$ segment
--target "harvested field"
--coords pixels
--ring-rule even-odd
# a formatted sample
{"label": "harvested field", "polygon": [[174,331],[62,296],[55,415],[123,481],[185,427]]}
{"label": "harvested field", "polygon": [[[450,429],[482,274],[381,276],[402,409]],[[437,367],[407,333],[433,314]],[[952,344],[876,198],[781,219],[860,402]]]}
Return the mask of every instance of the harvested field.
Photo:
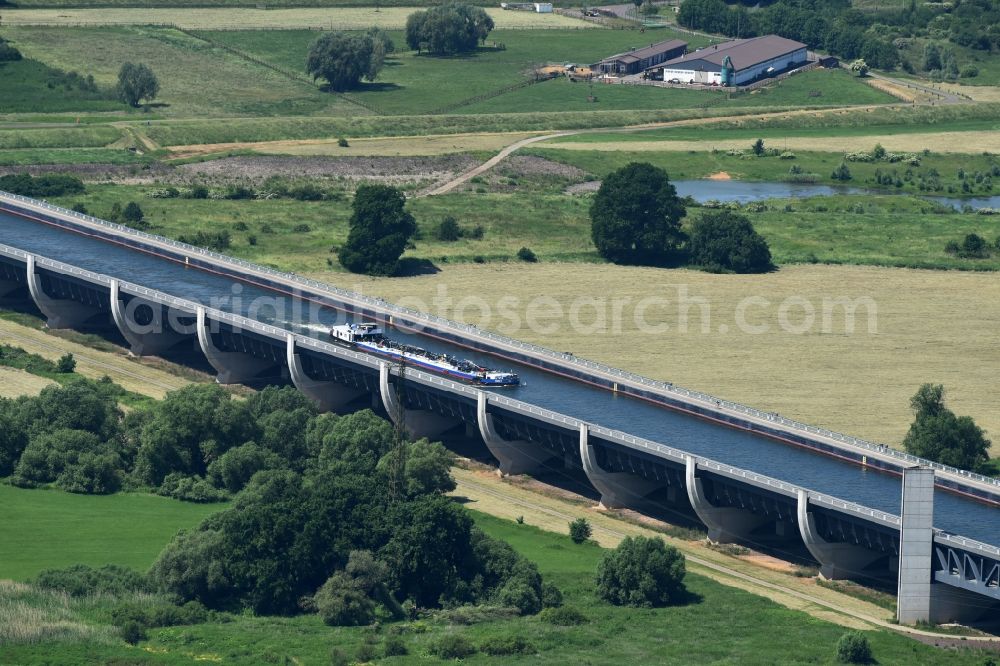
{"label": "harvested field", "polygon": [[24,395],[35,395],[48,385],[55,384],[51,380],[33,375],[23,370],[5,367],[0,367],[0,397],[12,398]]}
{"label": "harvested field", "polygon": [[[997,383],[1000,361],[986,351],[995,347],[996,322],[1000,320],[1000,282],[991,274],[817,265],[788,266],[773,274],[756,276],[714,275],[697,272],[587,264],[542,264],[534,265],[501,264],[445,266],[439,275],[399,279],[375,279],[329,273],[314,276],[449,317],[455,317],[554,349],[572,351],[579,356],[714,394],[818,425],[898,446],[912,419],[908,401],[922,382],[944,383],[949,405],[958,413],[972,415],[996,442],[1000,442]],[[556,299],[565,313],[576,299],[593,298],[606,316],[606,326],[588,332],[587,325],[595,324],[594,307],[584,305],[575,331],[570,317],[555,320],[556,330],[545,335],[524,324],[527,303],[540,295]],[[846,332],[844,308],[834,311],[828,333],[821,329],[823,298],[871,298],[876,305],[877,329],[869,335],[867,308],[859,307],[854,334]],[[804,299],[815,309],[815,325],[801,335],[781,329],[779,306],[788,299]],[[670,326],[665,333],[641,332],[635,321],[635,304],[649,295],[667,298],[668,304],[648,309],[645,322]],[[519,327],[510,331],[509,320],[496,317],[498,300],[506,295],[516,298]],[[482,298],[493,309],[493,321],[480,318],[478,307],[467,305],[458,313],[453,307],[465,297]],[[769,327],[764,334],[741,333],[736,323],[741,302],[748,308],[747,322]],[[683,288],[692,300],[687,331],[682,330],[679,301]],[[804,322],[804,307],[789,300],[788,324]],[[610,303],[613,298],[627,299],[617,330]],[[441,310],[432,300],[444,290],[454,305]],[[708,332],[703,331],[702,302],[709,308]],[[747,301],[751,296],[768,301]]]}
{"label": "harvested field", "polygon": [[[358,8],[307,8],[262,10],[227,8],[117,8],[95,9],[5,9],[3,15],[4,25],[87,26],[132,25],[173,25],[186,29],[214,30],[225,29],[319,29],[357,30],[377,26],[387,29],[403,29],[410,14],[422,8],[416,7]],[[497,29],[566,28],[597,29],[601,27],[592,23],[556,14],[539,14],[488,8]]]}
{"label": "harvested field", "polygon": [[349,138],[349,147],[339,146],[336,138],[327,139],[181,145],[169,147],[174,157],[182,158],[238,151],[251,151],[262,154],[310,156],[417,156],[440,155],[476,151],[489,151],[498,150],[521,139],[540,133],[500,133],[437,135],[382,138]]}
{"label": "harvested field", "polygon": [[[917,152],[927,149],[934,152],[980,154],[985,151],[1000,152],[1000,133],[993,131],[975,132],[941,132],[892,135],[874,134],[859,136],[848,136],[786,137],[776,141],[782,148],[823,152],[841,152],[871,149],[876,143],[881,143],[887,150],[901,152]],[[576,142],[571,140],[543,143],[544,147],[572,150],[618,151],[624,149],[640,152],[675,152],[717,149],[747,149],[746,139],[725,139],[725,134],[721,132],[706,140],[648,141],[635,140],[617,141],[610,137],[607,141]]]}
{"label": "harvested field", "polygon": [[[155,360],[134,361],[127,358],[123,349],[120,353],[100,351],[60,337],[0,318],[0,341],[19,347],[50,360],[56,360],[67,352],[73,353],[77,363],[76,372],[82,376],[93,379],[107,376],[126,389],[140,394],[160,399],[169,391],[183,388],[189,381],[152,366]],[[0,374],[0,385],[6,386],[6,377]],[[38,379],[44,383],[48,380]]]}

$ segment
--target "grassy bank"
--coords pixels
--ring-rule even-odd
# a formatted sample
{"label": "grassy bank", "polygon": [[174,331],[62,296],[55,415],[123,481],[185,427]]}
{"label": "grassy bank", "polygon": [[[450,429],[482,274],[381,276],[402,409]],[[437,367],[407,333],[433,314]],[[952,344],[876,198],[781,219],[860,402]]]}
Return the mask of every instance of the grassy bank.
{"label": "grassy bank", "polygon": [[[804,664],[829,661],[843,628],[691,573],[686,580],[694,602],[665,610],[611,607],[596,597],[592,576],[604,551],[594,544],[575,545],[567,537],[472,512],[475,522],[490,535],[504,539],[523,555],[536,562],[543,575],[561,588],[566,604],[581,610],[585,620],[576,626],[556,626],[536,617],[485,620],[470,625],[435,617],[413,622],[393,623],[409,654],[392,660],[404,663],[427,660],[430,645],[444,635],[460,635],[476,645],[495,638],[517,636],[530,644],[529,654],[504,656],[505,662],[564,663],[568,660],[613,664],[626,660],[701,663],[719,662]],[[149,640],[132,649],[99,631],[104,622],[99,601],[70,602],[63,613],[80,625],[95,627],[88,639],[85,632],[33,645],[6,645],[0,648],[0,660],[21,663],[59,662],[65,665],[121,658],[133,663],[189,663],[206,660],[229,662],[260,661],[312,664],[329,663],[332,648],[356,656],[367,642],[378,655],[389,628],[326,628],[314,614],[288,618],[273,617],[227,616],[226,621],[151,630]],[[944,657],[940,651],[887,631],[866,632],[881,663],[932,664]],[[0,603],[20,614],[45,605],[45,597],[7,585],[0,593]],[[103,546],[111,552],[138,532],[135,522],[104,536]],[[59,534],[60,551],[80,553],[79,529]],[[948,652],[949,662],[960,665],[980,663],[982,656],[972,651]],[[138,519],[144,518],[137,496],[119,496],[133,507],[122,512]],[[51,519],[51,508],[28,510],[41,526]],[[496,659],[479,653],[464,660],[470,663],[495,663]],[[79,506],[61,508],[67,513],[80,516]],[[45,491],[15,491],[28,497]],[[148,541],[159,548],[167,537]],[[64,495],[75,503],[80,498]]]}

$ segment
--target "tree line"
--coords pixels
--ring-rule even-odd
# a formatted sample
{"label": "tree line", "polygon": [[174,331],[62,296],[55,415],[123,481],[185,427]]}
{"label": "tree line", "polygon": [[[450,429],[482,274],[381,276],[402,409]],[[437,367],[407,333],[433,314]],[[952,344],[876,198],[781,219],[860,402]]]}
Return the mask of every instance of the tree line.
{"label": "tree line", "polygon": [[[773,34],[804,42],[811,48],[824,50],[845,59],[861,58],[870,66],[889,70],[900,64],[899,48],[905,45],[905,40],[919,37],[944,38],[954,44],[987,52],[1000,48],[1000,34],[993,29],[1000,20],[1000,0],[966,0],[954,3],[919,3],[912,0],[899,9],[886,8],[878,12],[864,12],[852,7],[850,0],[777,0],[770,2],[719,0],[683,0],[677,20],[684,27],[741,38]],[[747,5],[760,7],[750,12]],[[942,70],[939,62],[937,67],[924,68]]]}

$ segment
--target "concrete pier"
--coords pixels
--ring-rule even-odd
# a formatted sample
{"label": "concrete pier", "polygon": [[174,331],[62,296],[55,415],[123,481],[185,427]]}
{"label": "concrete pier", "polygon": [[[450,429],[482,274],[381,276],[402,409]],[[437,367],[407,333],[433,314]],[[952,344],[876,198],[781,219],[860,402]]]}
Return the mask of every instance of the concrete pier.
{"label": "concrete pier", "polygon": [[120,282],[113,279],[110,286],[111,294],[110,298],[112,318],[122,335],[130,346],[130,353],[136,356],[153,355],[162,353],[181,342],[185,336],[170,330],[163,317],[164,310],[162,306],[152,303],[147,304],[152,312],[152,320],[147,324],[141,324],[135,320],[133,309],[124,307],[120,297]]}
{"label": "concrete pier", "polygon": [[849,579],[857,580],[862,577],[865,568],[879,559],[880,553],[865,548],[855,544],[826,541],[817,531],[814,516],[809,510],[808,493],[801,488],[798,492],[798,502],[797,519],[801,537],[807,549],[820,565],[820,575],[828,580]]}
{"label": "concrete pier", "polygon": [[227,352],[218,349],[212,339],[212,335],[207,321],[204,307],[199,306],[197,310],[197,333],[200,346],[208,362],[218,372],[216,381],[221,384],[231,384],[249,382],[274,365],[269,361],[238,352]]}
{"label": "concrete pier", "polygon": [[351,402],[361,397],[365,392],[351,388],[335,382],[316,380],[308,376],[303,368],[300,355],[296,351],[296,343],[294,334],[288,334],[286,341],[286,357],[290,378],[296,388],[313,401],[322,412],[336,412],[341,410]]}
{"label": "concrete pier", "polygon": [[583,468],[590,482],[601,495],[600,504],[605,509],[627,508],[642,508],[646,501],[646,496],[658,488],[659,484],[626,472],[609,472],[600,467],[594,447],[589,443],[589,425],[581,422],[579,433],[580,456]]}
{"label": "concrete pier", "polygon": [[526,440],[506,440],[499,435],[494,426],[493,417],[487,411],[488,400],[485,391],[479,391],[477,398],[477,421],[479,433],[491,454],[496,458],[499,464],[498,472],[502,475],[530,474],[538,471],[546,461],[553,457],[540,446]]}
{"label": "concrete pier", "polygon": [[708,527],[708,540],[717,543],[731,543],[746,539],[754,529],[768,522],[768,518],[741,509],[730,507],[716,507],[709,502],[704,493],[701,479],[697,477],[697,462],[693,456],[685,456],[685,483],[690,503],[696,515]]}
{"label": "concrete pier", "polygon": [[51,329],[74,328],[83,327],[90,319],[99,314],[99,310],[91,306],[69,300],[52,298],[44,291],[41,279],[36,270],[35,257],[28,254],[27,261],[27,279],[29,292],[35,304],[47,320],[46,324]]}
{"label": "concrete pier", "polygon": [[379,366],[379,382],[382,404],[391,420],[397,425],[401,425],[412,438],[433,438],[458,425],[459,421],[451,417],[443,416],[431,411],[407,409],[397,398],[395,388],[389,380],[390,364],[382,361]]}
{"label": "concrete pier", "polygon": [[904,471],[902,487],[902,503],[897,604],[897,620],[903,624],[912,624],[931,621],[931,597],[934,495],[934,469],[921,467],[912,467]]}

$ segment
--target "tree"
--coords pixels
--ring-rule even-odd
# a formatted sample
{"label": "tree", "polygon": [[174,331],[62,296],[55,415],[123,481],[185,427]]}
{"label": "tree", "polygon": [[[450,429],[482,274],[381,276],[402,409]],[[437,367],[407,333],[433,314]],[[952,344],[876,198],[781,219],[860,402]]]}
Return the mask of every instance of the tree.
{"label": "tree", "polygon": [[763,156],[765,153],[765,144],[763,139],[758,138],[752,146],[752,151],[755,156]]}
{"label": "tree", "polygon": [[975,470],[983,466],[989,459],[990,440],[986,439],[984,431],[968,416],[957,416],[944,405],[944,390],[942,385],[923,384],[911,400],[911,407],[915,413],[915,418],[903,442],[905,449],[912,454],[961,469]]}
{"label": "tree", "polygon": [[344,91],[357,87],[362,78],[373,82],[383,67],[386,53],[386,43],[391,46],[391,40],[383,39],[370,32],[362,35],[342,32],[333,32],[322,35],[311,44],[306,63],[306,70],[314,79],[325,78],[333,91]]}
{"label": "tree", "polygon": [[766,241],[756,232],[748,218],[730,211],[719,211],[705,214],[692,225],[688,245],[690,261],[711,271],[729,271],[737,273],[764,273],[773,269],[770,252]]}
{"label": "tree", "polygon": [[680,225],[685,209],[665,171],[648,163],[633,162],[607,176],[596,194],[590,209],[593,242],[602,256],[616,263],[659,265],[667,262],[684,238]]}
{"label": "tree", "polygon": [[144,217],[144,213],[139,205],[135,202],[129,202],[125,207],[122,213],[122,217],[126,222],[135,223],[143,222]]}
{"label": "tree", "polygon": [[76,363],[75,359],[72,353],[67,353],[59,358],[56,364],[56,369],[58,373],[68,374],[75,371]]}
{"label": "tree", "polygon": [[863,78],[868,75],[869,69],[867,62],[863,59],[857,59],[852,62],[851,67],[851,71],[855,73],[859,77]]}
{"label": "tree", "polygon": [[482,8],[453,2],[409,14],[406,26],[406,42],[411,49],[419,51],[423,50],[435,55],[450,55],[474,51],[480,41],[484,41],[494,26],[493,20]]}
{"label": "tree", "polygon": [[845,162],[841,162],[839,166],[835,168],[831,174],[831,178],[835,180],[845,181],[850,180],[852,176],[849,168]]}
{"label": "tree", "polygon": [[410,239],[416,231],[416,224],[412,214],[405,210],[405,197],[401,191],[391,186],[362,184],[358,187],[355,194],[348,238],[338,255],[341,264],[351,272],[375,275],[392,275],[398,266],[398,261]]}
{"label": "tree", "polygon": [[453,242],[459,240],[462,235],[462,230],[457,221],[452,215],[446,215],[439,224],[434,234],[438,240],[446,242]]}
{"label": "tree", "polygon": [[126,61],[119,70],[116,92],[120,100],[134,107],[138,107],[141,100],[153,100],[158,93],[160,88],[157,78],[151,69],[145,64],[136,64]]}
{"label": "tree", "polygon": [[928,42],[925,46],[923,51],[922,66],[924,71],[940,70],[942,66],[941,55],[940,49],[938,47],[934,42]]}
{"label": "tree", "polygon": [[873,658],[871,648],[867,637],[859,631],[852,631],[846,633],[841,636],[837,643],[836,650],[837,661],[841,663],[850,664],[866,664],[871,663]]}
{"label": "tree", "polygon": [[[449,492],[455,488],[455,482],[450,473],[450,468],[454,461],[454,456],[439,442],[430,442],[425,438],[407,446],[403,477],[403,490],[407,496],[413,497],[424,494]],[[389,450],[379,461],[378,470],[386,476],[390,475],[395,453]]]}
{"label": "tree", "polygon": [[598,566],[596,580],[599,595],[613,604],[646,607],[656,607],[676,603],[682,600],[685,594],[683,582],[685,574],[685,558],[676,548],[666,545],[660,538],[626,537],[614,550],[606,554]]}
{"label": "tree", "polygon": [[588,540],[592,534],[592,529],[587,519],[580,517],[569,523],[569,534],[574,543],[581,544]]}

